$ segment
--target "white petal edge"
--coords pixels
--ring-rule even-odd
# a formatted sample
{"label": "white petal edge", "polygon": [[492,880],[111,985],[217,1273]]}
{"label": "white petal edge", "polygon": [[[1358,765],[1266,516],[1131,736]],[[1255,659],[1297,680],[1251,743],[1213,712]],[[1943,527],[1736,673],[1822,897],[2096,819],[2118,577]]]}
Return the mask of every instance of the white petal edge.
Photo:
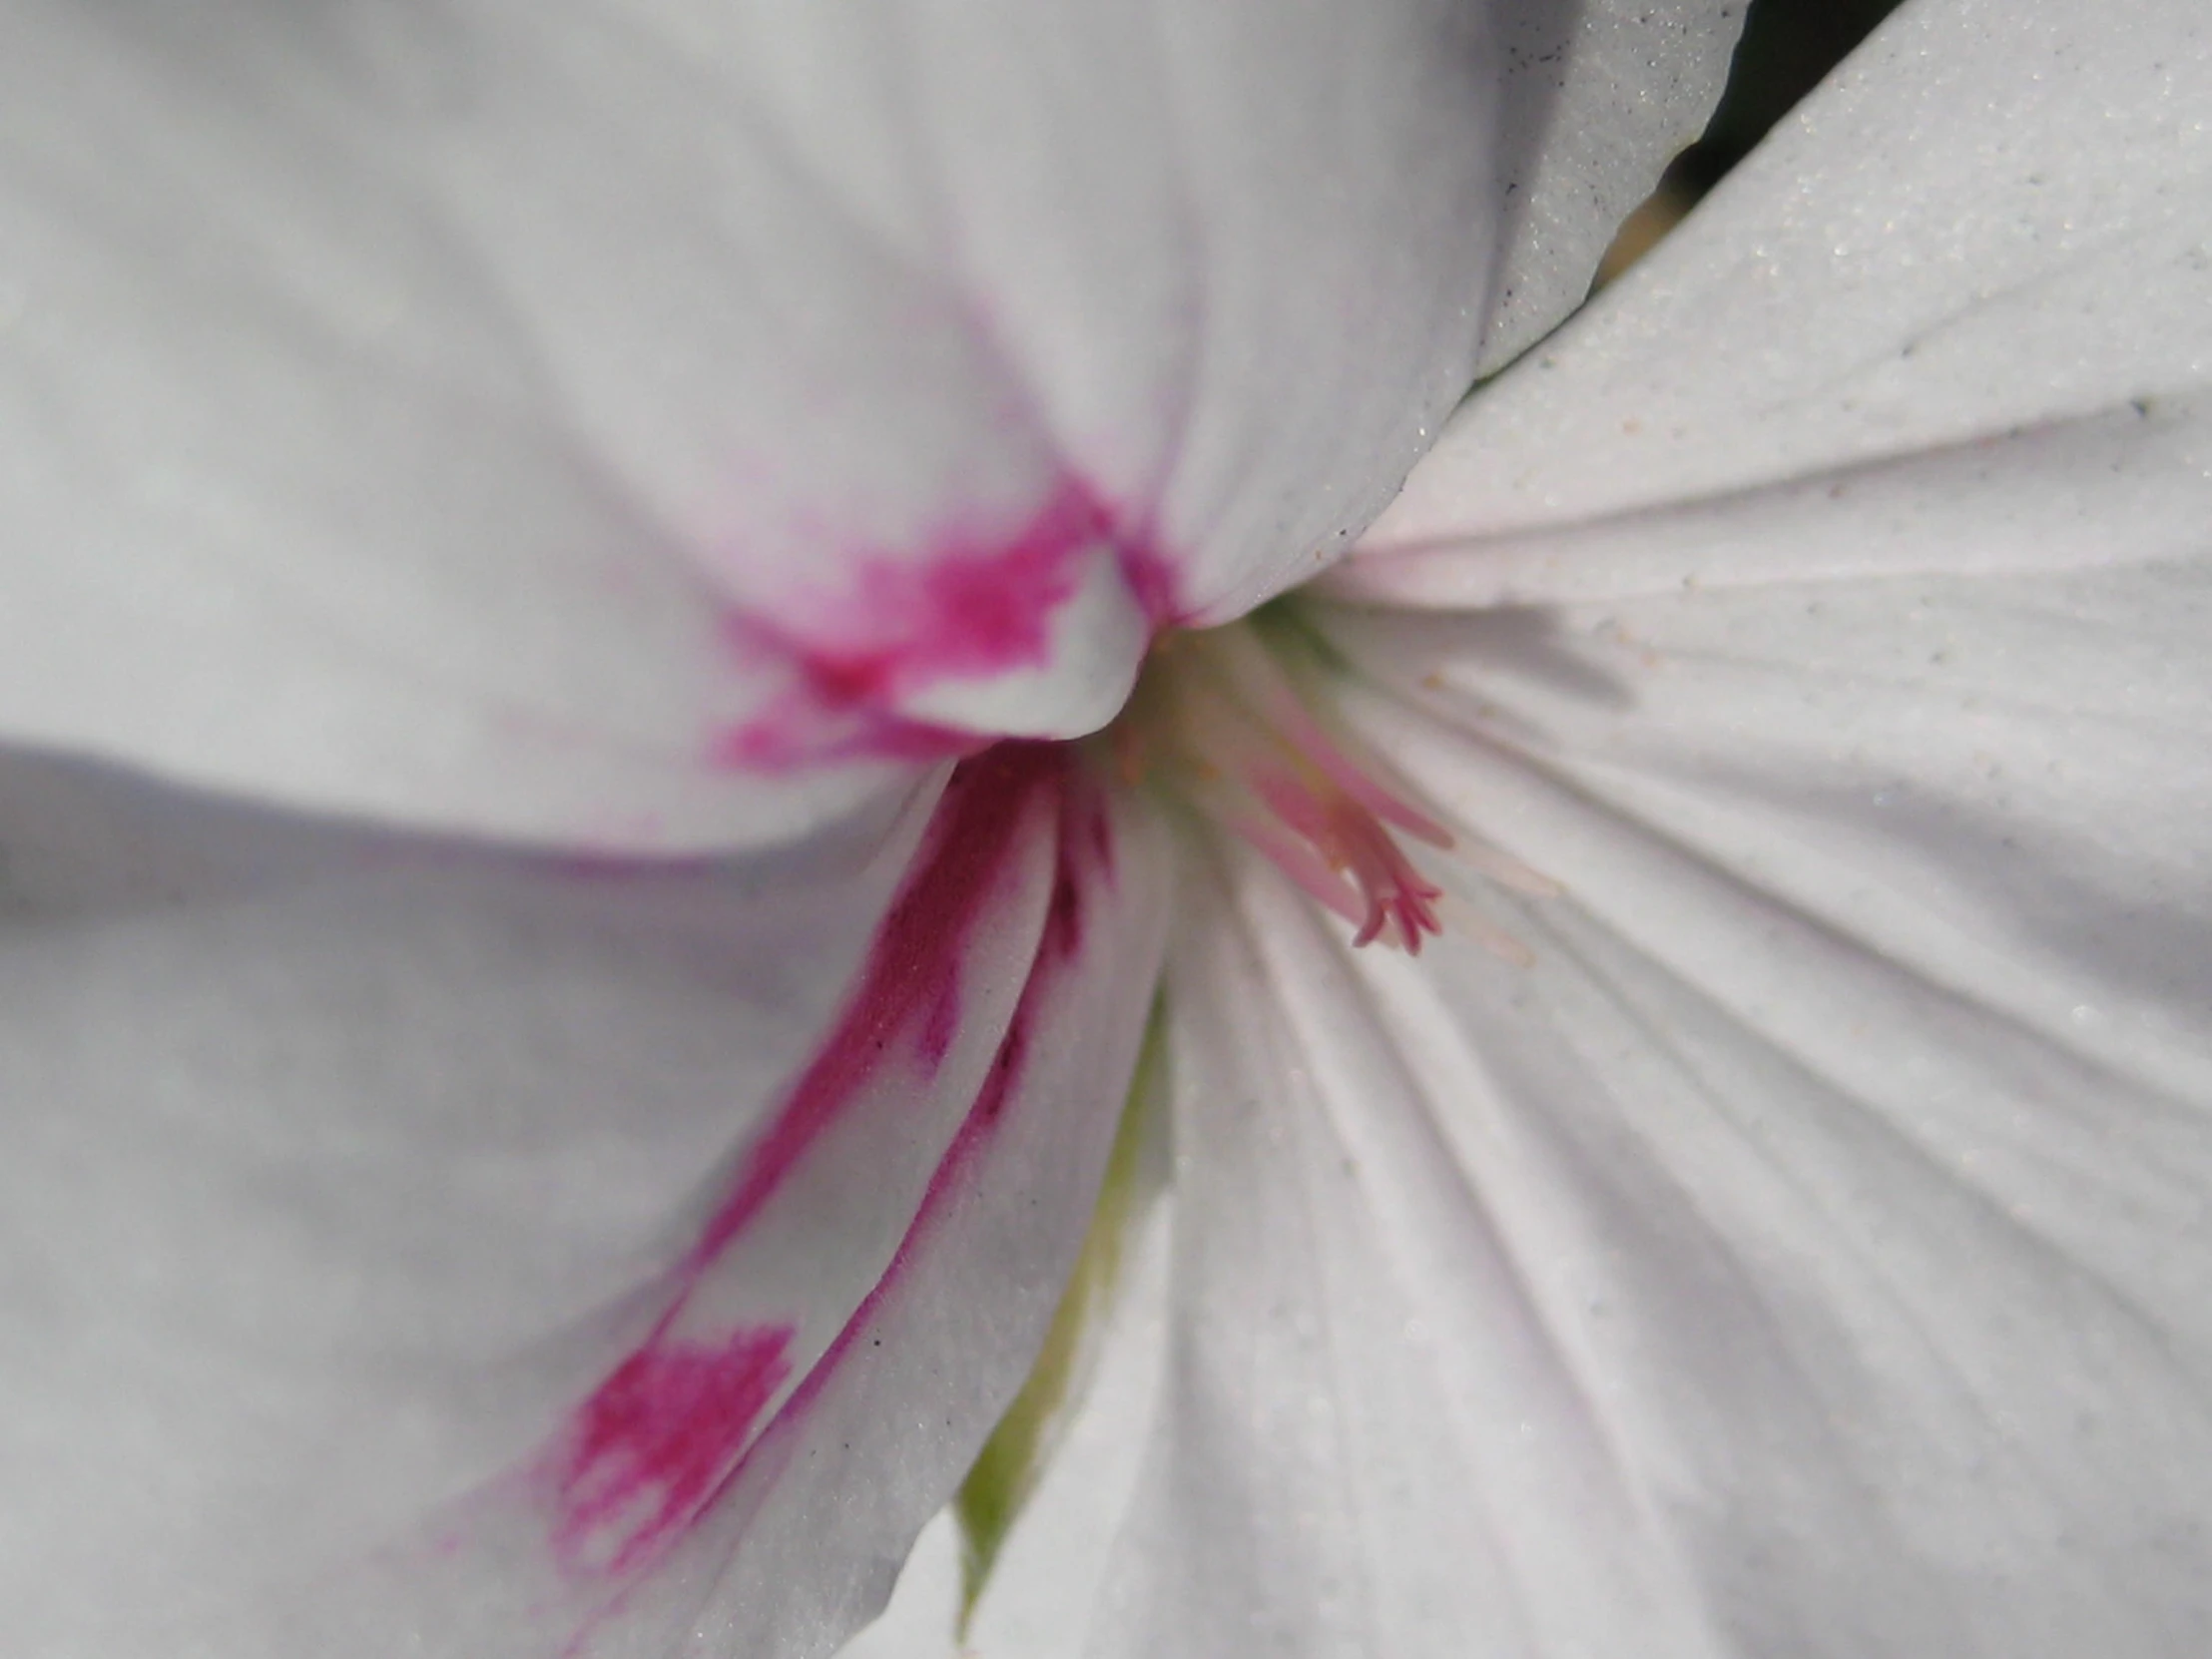
{"label": "white petal edge", "polygon": [[1600,259],[1628,214],[1652,191],[1672,157],[1699,136],[1721,95],[1748,6],[1733,0],[1679,0],[1656,6],[1636,0],[1600,0],[1564,7],[1537,0],[1508,0],[1497,9],[1508,71],[1504,150],[1508,226],[1476,363],[1477,374],[1491,374],[1557,324],[1586,294]]}
{"label": "white petal edge", "polygon": [[[2113,505],[2087,451],[2064,479],[2036,483],[2032,473],[2068,430],[2108,453],[2118,425],[2193,410],[2212,383],[2212,27],[2187,0],[2041,6],[2030,18],[1983,0],[1934,0],[1902,10],[1655,254],[1551,343],[1469,403],[1337,583],[1343,594],[1438,606],[1593,593],[1612,580],[1638,589],[1738,496],[1758,509],[1780,492],[1890,490],[1869,512],[1958,499],[1981,469],[1976,511],[2003,512],[2006,492],[2025,486],[2015,558],[2083,558],[2080,523]],[[2203,510],[2202,439],[2163,434],[2159,484],[2121,484],[2145,511],[2184,516]],[[1716,579],[1752,579],[1797,568],[1798,550],[1771,539],[1717,560]],[[1654,508],[1684,515],[1654,550],[1643,534]],[[1920,482],[1878,476],[1890,462],[1949,469]],[[1803,557],[1849,557],[1832,543]]]}

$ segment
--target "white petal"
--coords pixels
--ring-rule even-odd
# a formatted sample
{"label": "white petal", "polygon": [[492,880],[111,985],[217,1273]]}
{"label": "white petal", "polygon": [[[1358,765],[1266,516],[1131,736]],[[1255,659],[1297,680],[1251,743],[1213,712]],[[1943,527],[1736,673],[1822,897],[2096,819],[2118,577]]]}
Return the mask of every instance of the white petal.
{"label": "white petal", "polygon": [[2202,1015],[2212,956],[2205,850],[2202,634],[2211,596],[2203,573],[2158,566],[2124,574],[1678,595],[1617,608],[1599,633],[1590,612],[1340,627],[1336,637],[1404,678],[1396,698],[1356,698],[1359,724],[1447,813],[1565,884],[1566,898],[1514,904],[1507,925],[1537,956],[1526,975],[1442,959],[1440,983],[1401,973],[1380,1005],[1433,1099],[1463,1095],[1486,1137],[1466,1154],[1517,1239],[1528,1278],[1647,1506],[1670,1520],[1684,1571],[1730,1652],[2194,1653],[2212,1613],[2212,1502],[2200,1474],[2212,1457],[2212,1048]]}
{"label": "white petal", "polygon": [[1991,1007],[1546,778],[1407,721],[1398,753],[1484,829],[1568,883],[1568,897],[1499,903],[1536,964],[1513,968],[1452,937],[1417,959],[1351,952],[1264,870],[1237,879],[1238,922],[1198,938],[1171,978],[1185,1088],[1176,1238],[1177,1321],[1163,1417],[1091,1654],[2195,1654],[2212,1613],[2212,1503],[2201,1474],[2212,1457],[2212,1053],[2156,1034],[2107,1045]]}
{"label": "white petal", "polygon": [[961,1535],[955,1514],[949,1509],[940,1512],[918,1535],[882,1614],[837,1651],[841,1659],[958,1659],[960,1645],[956,1633],[961,1603]]}
{"label": "white petal", "polygon": [[1172,1335],[1158,1423],[1088,1653],[1173,1656],[1255,1651],[1293,1655],[1675,1653],[1684,1618],[1663,1572],[1664,1540],[1585,1412],[1579,1381],[1526,1304],[1514,1250],[1485,1211],[1487,1175],[1454,1139],[1464,1100],[1426,1098],[1377,1021],[1340,932],[1255,860],[1239,857],[1230,896],[1209,901],[1170,972],[1178,1104]]}
{"label": "white petal", "polygon": [[[2168,1042],[2201,1042],[2212,910],[2206,802],[2212,771],[2202,712],[2212,704],[2212,557],[2095,570],[1786,582],[1455,618],[1334,614],[1330,636],[1373,676],[1490,742],[1526,752],[1585,792],[1917,968],[2037,1030],[2068,1029],[2131,1069]],[[1456,812],[1480,814],[1480,792],[1439,752],[1419,780]],[[1394,728],[1384,751],[1406,761]]]}
{"label": "white petal", "polygon": [[358,1552],[524,1451],[620,1349],[619,1301],[666,1269],[707,1176],[747,1132],[829,1013],[885,899],[894,869],[663,867],[528,860],[267,817],[64,764],[0,760],[0,1649],[34,1656],[177,1654],[185,1640],[162,1624],[225,1607],[287,1571]]}
{"label": "white petal", "polygon": [[1119,1609],[1101,1601],[1116,1538],[1126,1521],[1141,1471],[1139,1451],[1151,1430],[1159,1399],[1166,1349],[1172,1200],[1162,1198],[1130,1233],[1121,1286],[1102,1318],[1100,1364],[1087,1376],[1080,1399],[1033,1495],[1024,1503],[961,1640],[954,1637],[961,1596],[960,1538],[950,1511],[923,1530],[882,1618],[841,1651],[853,1659],[952,1659],[960,1653],[1018,1659],[1082,1659],[1095,1627],[1116,1622]]}
{"label": "white petal", "polygon": [[453,1506],[441,1523],[367,1576],[319,1584],[271,1650],[382,1654],[399,1630],[453,1655],[661,1651],[823,1653],[877,1613],[914,1536],[951,1493],[1030,1368],[1084,1233],[1148,1009],[1166,916],[1163,846],[1149,819],[1111,806],[1061,752],[989,757],[955,778],[840,1021],[742,1156],[631,1352],[527,1462]]}
{"label": "white petal", "polygon": [[[497,166],[468,150],[496,130],[508,83],[481,60],[480,26],[426,10],[215,4],[137,14],[37,3],[11,8],[0,45],[0,723],[7,736],[138,761],[203,783],[428,826],[634,848],[742,845],[794,835],[907,774],[879,765],[849,777],[767,781],[724,765],[718,745],[779,683],[730,639],[728,613],[667,520],[577,423],[577,407],[481,241],[467,192],[499,189]],[[517,84],[553,42],[518,42]]]}
{"label": "white petal", "polygon": [[1584,298],[1599,260],[1629,212],[1651,192],[1671,158],[1700,134],[1722,91],[1747,7],[1734,0],[1594,0],[1575,7],[1539,0],[1509,0],[1498,8],[1508,70],[1504,160],[1508,208],[1505,252],[1494,279],[1476,371],[1489,374],[1538,338]]}
{"label": "white petal", "polygon": [[[1588,238],[1543,120],[1580,135],[1592,111],[1659,110],[1597,168],[1607,200],[1649,171],[1687,106],[1622,74],[1677,33],[1603,10],[1565,50],[1567,92],[1550,99],[1540,8],[1495,20],[1450,0],[1246,0],[1203,7],[889,1],[829,8],[618,0],[320,9],[221,0],[155,13],[36,0],[14,9],[0,55],[0,723],[15,738],[113,755],[224,787],[428,826],[627,845],[732,846],[798,832],[978,732],[1069,733],[1100,725],[1121,701],[1154,622],[1235,614],[1296,579],[1378,510],[1471,373],[1511,183],[1539,201],[1508,264],[1547,313],[1569,302]],[[1718,37],[1698,23],[1688,69],[1655,74],[1705,84]]]}
{"label": "white petal", "polygon": [[1172,1263],[1172,1201],[1162,1200],[1132,1229],[1122,1283],[1103,1318],[1098,1363],[1086,1377],[1081,1397],[1038,1485],[1013,1527],[969,1623],[968,1642],[977,1651],[1032,1659],[1080,1659],[1091,1627],[1120,1621],[1121,1608],[1105,1599],[1114,1546],[1143,1475],[1139,1451],[1156,1418],[1167,1354],[1169,1273]]}
{"label": "white petal", "polygon": [[[24,1342],[7,1375],[6,1489],[40,1498],[7,1511],[10,1651],[242,1654],[652,1652],[683,1638],[809,1652],[872,1612],[913,1532],[947,1495],[1024,1371],[1078,1239],[1119,1096],[1146,1007],[1161,920],[1156,844],[1039,787],[997,798],[1003,823],[948,876],[941,818],[922,886],[909,885],[827,1052],[769,1119],[758,1108],[830,989],[813,973],[765,1032],[745,1007],[824,955],[774,930],[842,915],[822,967],[850,961],[880,879],[796,907],[728,875],[535,870],[443,848],[266,833],[222,814],[138,888],[28,923],[11,953],[10,1099],[23,1104],[5,1163],[22,1244],[11,1292]],[[702,1178],[751,1132],[702,1207]],[[67,868],[36,890],[68,896]]]}
{"label": "white petal", "polygon": [[[1891,544],[1888,568],[1944,567],[1943,537],[1968,516],[2009,529],[2006,548],[1961,557],[2049,563],[2094,557],[2083,529],[2116,515],[2170,533],[2207,510],[2206,448],[2195,421],[2212,382],[2212,25],[2192,0],[2063,1],[2028,13],[1979,0],[1943,0],[1902,11],[1660,250],[1542,352],[1473,400],[1375,531],[1342,591],[1442,605],[1641,589],[1691,574],[1682,549],[1714,540],[1717,580],[1848,563],[1868,529],[1924,518],[1919,537]],[[1806,548],[1723,515],[1792,513],[1823,494],[1843,498],[1845,514]]]}

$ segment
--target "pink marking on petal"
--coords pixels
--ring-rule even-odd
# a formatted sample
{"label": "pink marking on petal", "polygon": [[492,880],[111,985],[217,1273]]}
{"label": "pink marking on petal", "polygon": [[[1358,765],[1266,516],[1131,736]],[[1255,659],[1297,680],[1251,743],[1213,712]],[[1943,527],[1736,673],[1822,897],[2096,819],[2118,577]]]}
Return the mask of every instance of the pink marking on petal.
{"label": "pink marking on petal", "polygon": [[[912,1221],[885,1270],[761,1436],[804,1419],[837,1372],[856,1351],[880,1309],[910,1270],[929,1235],[953,1211],[969,1172],[1003,1122],[1028,1061],[1053,988],[1079,952],[1089,891],[1113,884],[1113,831],[1108,799],[1097,778],[1078,766],[1063,765],[1053,780],[1060,794],[1061,812],[1056,857],[1054,906],[1060,919],[1050,924],[1005,1034],[973,1104],[934,1171]],[[1067,752],[1060,746],[1004,743],[984,758],[985,763],[1008,752],[1034,751],[1037,757],[1063,762]]]}
{"label": "pink marking on petal", "polygon": [[713,1217],[694,1254],[699,1265],[713,1258],[756,1216],[802,1157],[894,1050],[896,1038],[918,1026],[918,1056],[931,1067],[943,1060],[959,1007],[960,960],[1029,815],[1048,803],[1072,762],[1060,746],[1007,742],[959,768],[949,782],[914,867],[878,929],[854,994],[822,1047],[748,1153],[733,1190]]}
{"label": "pink marking on petal", "polygon": [[[1072,761],[1062,745],[1002,744],[954,775],[957,786],[971,768],[983,773],[999,765],[1016,771],[1015,778],[979,778],[984,800],[1010,788],[1023,792],[1047,781],[1059,794],[1061,813],[1056,851],[1055,900],[1058,922],[1049,925],[1008,1027],[972,1105],[932,1175],[910,1225],[884,1271],[817,1363],[779,1410],[771,1429],[803,1418],[865,1334],[876,1313],[911,1268],[923,1242],[953,1209],[965,1176],[1002,1122],[1024,1073],[1052,990],[1079,953],[1090,892],[1113,883],[1113,833],[1109,802],[1097,779]],[[1050,767],[1046,778],[1018,776],[1023,771]]]}
{"label": "pink marking on petal", "polygon": [[911,718],[900,711],[903,701],[944,681],[981,679],[1050,665],[1054,617],[1082,585],[1085,563],[1103,547],[1111,551],[1134,598],[1157,630],[1176,614],[1174,567],[1141,539],[1130,536],[1087,484],[1070,477],[1025,522],[1001,534],[948,529],[924,559],[861,554],[842,561],[846,588],[801,621],[751,610],[733,614],[728,625],[734,646],[748,655],[786,662],[792,685],[767,711],[720,737],[711,748],[716,763],[773,774],[827,761],[866,759],[917,762],[971,756],[993,737]]}
{"label": "pink marking on petal", "polygon": [[930,1005],[921,1037],[921,1053],[932,1068],[942,1064],[949,1051],[959,1024],[962,1002],[958,979],[948,975],[938,994]]}
{"label": "pink marking on petal", "polygon": [[[740,1165],[731,1190],[684,1261],[670,1305],[649,1335],[578,1409],[553,1461],[555,1560],[570,1577],[630,1579],[592,1621],[626,1601],[640,1574],[711,1509],[777,1427],[806,1415],[961,1191],[960,1179],[1007,1111],[1033,1051],[1043,998],[1081,950],[1090,892],[1113,879],[1113,830],[1103,791],[1067,745],[1003,743],[958,769],[946,787],[913,867],[878,930],[854,994],[825,1042]],[[918,1055],[933,1069],[947,1054],[960,1016],[959,964],[1022,835],[1037,813],[1050,813],[1056,859],[1047,919],[1006,1033],[886,1267],[765,1425],[762,1419],[790,1380],[797,1325],[781,1324],[743,1329],[718,1346],[672,1336],[697,1286],[866,1081],[893,1055]]]}
{"label": "pink marking on petal", "polygon": [[602,1382],[577,1413],[558,1479],[559,1512],[554,1534],[555,1553],[567,1570],[621,1574],[658,1551],[702,1511],[751,1436],[764,1409],[791,1373],[786,1354],[795,1330],[785,1326],[738,1331],[721,1347],[655,1338],[635,1352]]}

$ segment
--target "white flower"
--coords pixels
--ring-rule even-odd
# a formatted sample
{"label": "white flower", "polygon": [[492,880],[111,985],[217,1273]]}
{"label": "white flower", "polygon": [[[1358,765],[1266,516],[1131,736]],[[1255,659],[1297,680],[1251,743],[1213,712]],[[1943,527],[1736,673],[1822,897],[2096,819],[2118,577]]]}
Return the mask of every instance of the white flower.
{"label": "white flower", "polygon": [[[2014,9],[1944,0],[1911,11],[1632,280],[1481,393],[1302,620],[1347,666],[1322,705],[1495,876],[1540,870],[1563,890],[1528,898],[1413,849],[1465,907],[1418,958],[1366,950],[1207,816],[1215,762],[1250,752],[1131,716],[1172,808],[1056,748],[993,750],[894,824],[864,882],[820,884],[866,830],[770,866],[552,865],[462,842],[315,826],[59,762],[9,764],[21,922],[8,957],[9,1411],[0,1442],[11,1594],[28,1652],[816,1652],[862,1616],[1019,1382],[1078,1245],[1162,959],[1167,1197],[1099,1371],[976,1612],[983,1654],[2194,1654],[2208,1607],[2206,703],[2212,40],[2186,0]],[[1026,172],[1014,132],[1156,134],[1128,74],[1065,121],[1121,34],[1110,18],[1017,55],[1012,85],[962,55],[936,135],[987,188],[915,207],[905,146],[781,118],[835,45],[802,30],[749,42],[763,80],[730,147],[697,146],[702,108],[566,13],[475,87],[454,42],[377,37],[348,86],[297,84],[310,51],[239,7],[226,53],[186,30],[103,106],[118,24],[0,107],[134,110],[183,63],[303,119],[297,156],[253,149],[255,195],[179,239],[67,241],[121,169],[20,145],[55,264],[31,270],[8,420],[24,433],[7,653],[18,735],[283,801],[619,853],[723,847],[832,820],[901,765],[985,731],[1078,732],[1119,702],[1153,613],[1224,621],[1372,510],[1483,326],[1452,307],[1492,258],[1484,149],[1451,150],[1452,70],[1411,8],[1365,8],[1325,52],[1274,15],[1225,50],[1145,59],[1220,75],[1169,178],[1281,185],[1114,223],[1189,226],[1219,283],[1148,276],[1145,236],[1045,235],[1145,170]],[[749,211],[781,176],[839,182],[758,247],[709,215],[739,163]],[[544,91],[619,88],[631,166],[561,168],[585,120]],[[874,1642],[946,1644],[938,1549]],[[971,236],[1023,274],[1003,286],[907,279]],[[239,303],[240,246],[330,312]],[[1193,363],[1195,414],[1152,452],[1128,436]],[[384,266],[345,239],[379,187],[405,220]],[[703,575],[642,556],[736,510]],[[1033,417],[966,348],[1009,329]],[[857,226],[902,254],[887,289],[854,278]],[[727,61],[676,17],[650,63]],[[359,89],[424,125],[364,142]],[[181,176],[230,156],[202,101]],[[321,213],[333,162],[365,144],[357,192]],[[957,36],[944,22],[898,42],[900,68]],[[746,1143],[735,1132],[786,1070],[798,1077]]]}
{"label": "white flower", "polygon": [[[1027,1372],[1085,1229],[1167,922],[1163,831],[1123,801],[1113,888],[1085,851],[1080,942],[1051,882],[1063,787],[1045,762],[990,802],[986,758],[925,825],[947,753],[1101,726],[1126,694],[1158,620],[1227,620],[1304,577],[1384,504],[1461,389],[1569,308],[1600,242],[1711,103],[1735,7],[1322,0],[1173,5],[678,0],[213,1],[151,8],[21,0],[0,26],[0,844],[8,854],[0,961],[0,1650],[20,1656],[821,1652],[868,1615]],[[877,921],[912,848],[928,900]],[[861,994],[809,1069],[857,963]]]}
{"label": "white flower", "polygon": [[[2212,20],[2193,4],[2005,8],[1958,0],[1907,9],[1624,284],[1474,397],[1307,617],[1346,657],[1341,710],[1450,821],[1560,880],[1561,897],[1484,902],[1534,958],[1518,967],[1444,936],[1418,958],[1353,951],[1252,858],[1187,887],[1166,984],[1175,1159],[1165,1222],[1081,1413],[975,1612],[972,1650],[988,1654],[2196,1655],[2212,1622]],[[868,1654],[943,1652],[953,1598],[949,1535],[931,1533]]]}

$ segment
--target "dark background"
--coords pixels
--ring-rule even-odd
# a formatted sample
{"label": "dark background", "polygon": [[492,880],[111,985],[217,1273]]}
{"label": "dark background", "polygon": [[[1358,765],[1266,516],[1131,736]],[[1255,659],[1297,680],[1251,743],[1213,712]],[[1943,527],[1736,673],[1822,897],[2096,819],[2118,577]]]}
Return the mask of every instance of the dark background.
{"label": "dark background", "polygon": [[1900,0],[1753,0],[1727,91],[1704,140],[1683,155],[1670,172],[1670,182],[1692,201],[1705,192],[1737,162],[1898,4]]}
{"label": "dark background", "polygon": [[1800,101],[1898,5],[1902,0],[1752,0],[1727,89],[1704,138],[1675,161],[1655,195],[1627,221],[1599,271],[1599,285],[1619,275],[1664,235]]}

